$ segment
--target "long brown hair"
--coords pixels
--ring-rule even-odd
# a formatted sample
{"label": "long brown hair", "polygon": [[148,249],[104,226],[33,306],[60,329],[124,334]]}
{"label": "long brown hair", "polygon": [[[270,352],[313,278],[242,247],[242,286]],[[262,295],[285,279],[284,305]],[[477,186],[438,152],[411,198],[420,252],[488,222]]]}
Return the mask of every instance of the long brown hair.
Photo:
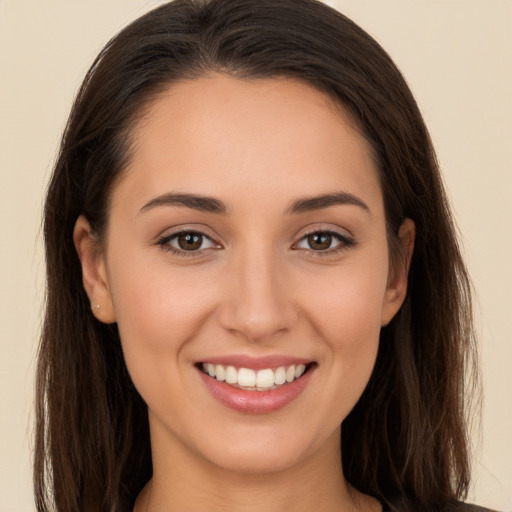
{"label": "long brown hair", "polygon": [[341,428],[344,476],[354,487],[389,504],[392,509],[436,510],[466,495],[470,478],[466,426],[465,381],[471,377],[475,362],[470,287],[431,141],[414,99],[401,74],[385,51],[364,31],[340,13],[314,0],[176,0],[156,9],[132,23],[107,44],[89,70],[73,105],[49,188],[44,213],[47,273],[46,314],[41,338],[37,374],[37,419],[34,473],[37,510],[74,511],[128,509],[150,477],[152,469],[146,405],[133,386],[125,366],[117,328],[95,321],[82,284],[81,269],[71,236],[77,217],[84,213],[100,240],[108,222],[109,193],[131,157],[130,129],[153,99],[175,81],[203,76],[214,71],[245,78],[291,77],[307,82],[336,99],[352,115],[375,152],[384,197],[390,252],[397,260],[397,231],[405,217],[415,221],[417,234],[406,301],[392,322],[382,330],[379,353],[369,385]]}

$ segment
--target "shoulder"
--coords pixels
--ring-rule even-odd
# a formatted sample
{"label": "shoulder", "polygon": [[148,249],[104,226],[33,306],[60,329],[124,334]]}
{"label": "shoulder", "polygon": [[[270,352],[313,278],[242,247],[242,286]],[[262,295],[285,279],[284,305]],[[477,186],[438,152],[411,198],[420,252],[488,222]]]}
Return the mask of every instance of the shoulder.
{"label": "shoulder", "polygon": [[[472,504],[459,502],[450,505],[446,505],[441,508],[436,508],[435,511],[438,512],[500,512],[493,510],[487,508]],[[397,506],[396,510],[407,510],[407,512],[414,512],[413,510],[407,507],[405,508]],[[383,505],[383,512],[390,512],[390,509]],[[428,510],[431,511],[430,507]]]}
{"label": "shoulder", "polygon": [[446,508],[446,512],[499,512],[487,508],[472,504],[464,503],[461,502]]}
{"label": "shoulder", "polygon": [[461,503],[459,506],[453,509],[453,512],[499,512],[487,508],[471,504]]}

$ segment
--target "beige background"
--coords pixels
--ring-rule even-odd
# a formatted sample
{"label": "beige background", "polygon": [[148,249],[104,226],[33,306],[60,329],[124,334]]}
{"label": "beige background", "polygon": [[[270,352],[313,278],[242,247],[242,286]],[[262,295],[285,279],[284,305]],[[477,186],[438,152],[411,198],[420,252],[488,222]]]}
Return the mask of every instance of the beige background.
{"label": "beige background", "polygon": [[[512,1],[506,0],[336,0],[328,1],[372,33],[391,54],[409,81],[431,130],[465,244],[467,257],[477,291],[478,327],[481,336],[484,385],[484,410],[481,435],[475,435],[478,446],[475,456],[475,481],[472,500],[496,509],[512,511],[512,374],[509,369],[512,361],[512,164]],[[143,0],[0,0],[0,320],[0,399],[0,511],[7,512],[33,511],[30,468],[34,361],[44,287],[42,247],[39,229],[42,197],[72,98],[89,64],[105,42],[126,23],[160,2]]]}

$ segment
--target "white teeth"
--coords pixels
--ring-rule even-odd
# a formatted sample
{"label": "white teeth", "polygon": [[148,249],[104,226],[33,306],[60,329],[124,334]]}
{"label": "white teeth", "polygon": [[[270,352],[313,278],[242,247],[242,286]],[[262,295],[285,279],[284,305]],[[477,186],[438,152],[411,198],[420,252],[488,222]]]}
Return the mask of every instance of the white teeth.
{"label": "white teeth", "polygon": [[224,381],[228,384],[238,387],[260,391],[270,390],[299,378],[305,373],[306,367],[304,364],[294,365],[287,367],[282,366],[275,369],[268,368],[256,371],[248,368],[241,368],[237,369],[233,366],[214,365],[210,363],[203,363],[202,368],[204,372],[219,381]]}
{"label": "white teeth", "polygon": [[295,372],[295,377],[296,379],[300,377],[305,371],[305,365],[301,364],[297,366]]}
{"label": "white teeth", "polygon": [[274,381],[275,385],[281,385],[285,383],[286,381],[286,369],[283,367],[279,367],[274,373]]}
{"label": "white teeth", "polygon": [[256,375],[255,371],[250,369],[244,368],[240,368],[238,372],[238,384],[243,387],[254,387],[256,384]]}
{"label": "white teeth", "polygon": [[236,369],[232,366],[228,366],[226,369],[225,375],[226,381],[229,384],[236,384],[238,381],[238,373]]}
{"label": "white teeth", "polygon": [[216,365],[215,368],[215,378],[220,381],[224,381],[226,377],[226,373],[223,366],[221,365]]}
{"label": "white teeth", "polygon": [[256,376],[256,386],[259,388],[269,388],[274,386],[274,372],[270,369],[265,369],[263,370],[259,370]]}

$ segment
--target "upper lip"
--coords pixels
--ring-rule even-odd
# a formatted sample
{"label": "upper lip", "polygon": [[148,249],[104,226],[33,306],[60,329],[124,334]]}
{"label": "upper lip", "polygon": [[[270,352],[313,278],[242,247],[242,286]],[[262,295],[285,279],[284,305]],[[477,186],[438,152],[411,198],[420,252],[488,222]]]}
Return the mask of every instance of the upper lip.
{"label": "upper lip", "polygon": [[203,364],[202,363],[227,366],[233,366],[237,368],[247,368],[256,370],[270,368],[276,368],[302,364],[306,365],[313,362],[311,359],[302,358],[293,356],[281,355],[269,355],[256,357],[248,355],[239,355],[234,354],[230,355],[208,357],[198,362],[198,364]]}

